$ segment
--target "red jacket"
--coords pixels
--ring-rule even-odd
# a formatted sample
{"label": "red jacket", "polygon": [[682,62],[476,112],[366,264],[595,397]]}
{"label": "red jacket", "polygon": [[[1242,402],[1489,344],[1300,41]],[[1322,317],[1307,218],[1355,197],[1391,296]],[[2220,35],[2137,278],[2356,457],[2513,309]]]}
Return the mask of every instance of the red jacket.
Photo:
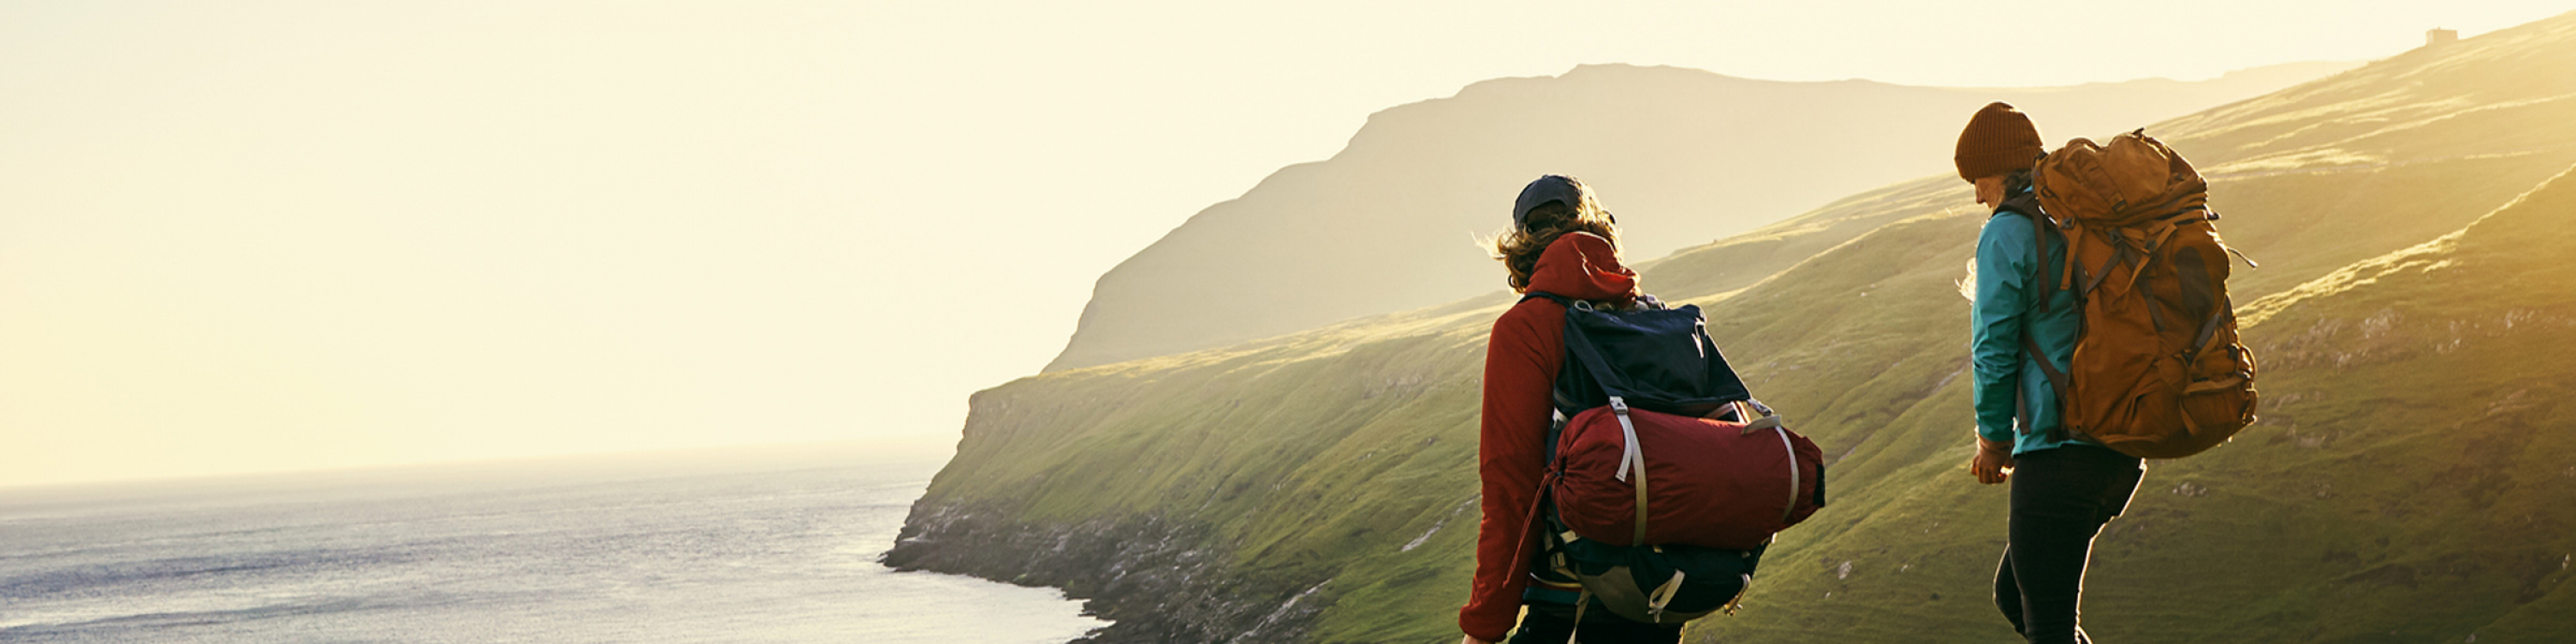
{"label": "red jacket", "polygon": [[[1564,306],[1544,299],[1529,299],[1516,304],[1496,321],[1491,334],[1483,381],[1479,468],[1482,485],[1482,520],[1479,526],[1476,569],[1470,599],[1460,612],[1460,629],[1481,640],[1500,642],[1517,620],[1537,539],[1523,540],[1535,518],[1530,514],[1545,467],[1545,436],[1551,420],[1553,384],[1564,359]],[[1627,302],[1637,297],[1637,274],[1620,264],[1608,240],[1586,233],[1568,233],[1543,250],[1527,289],[1582,300]]]}

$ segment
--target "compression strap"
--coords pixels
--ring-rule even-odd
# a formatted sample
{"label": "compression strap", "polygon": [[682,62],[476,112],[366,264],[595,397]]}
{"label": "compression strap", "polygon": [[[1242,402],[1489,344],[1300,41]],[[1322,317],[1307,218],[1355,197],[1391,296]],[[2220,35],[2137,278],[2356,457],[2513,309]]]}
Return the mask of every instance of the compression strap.
{"label": "compression strap", "polygon": [[1635,496],[1635,526],[1631,546],[1644,546],[1648,525],[1648,484],[1638,436],[1630,416],[1630,411],[1622,396],[1610,396],[1609,404],[1622,427],[1624,443],[1622,461],[1614,478],[1631,481]]}

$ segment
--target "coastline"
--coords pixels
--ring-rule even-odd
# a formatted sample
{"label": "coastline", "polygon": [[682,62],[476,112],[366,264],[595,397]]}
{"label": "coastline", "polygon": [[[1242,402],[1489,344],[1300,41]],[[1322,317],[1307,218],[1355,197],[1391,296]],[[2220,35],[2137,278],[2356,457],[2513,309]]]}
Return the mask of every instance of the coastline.
{"label": "coastline", "polygon": [[1072,642],[1083,644],[1157,644],[1167,642],[1238,642],[1297,641],[1304,636],[1323,606],[1300,601],[1328,581],[1304,584],[1236,577],[1234,564],[1203,527],[1152,515],[1091,519],[1076,523],[1025,522],[999,507],[915,503],[895,544],[879,561],[896,570],[947,573],[1018,585],[1054,588],[1083,603],[1083,614],[1110,622]]}
{"label": "coastline", "polygon": [[359,474],[281,476],[0,490],[0,521],[14,536],[0,547],[0,603],[12,607],[0,639],[15,642],[145,642],[514,641],[545,632],[547,639],[662,644],[716,640],[789,644],[836,641],[1058,644],[1086,637],[1111,623],[1085,615],[1065,591],[929,571],[913,574],[877,562],[893,545],[906,511],[924,492],[937,462],[867,463],[829,454],[744,467],[676,468],[649,459],[585,473],[544,461]]}

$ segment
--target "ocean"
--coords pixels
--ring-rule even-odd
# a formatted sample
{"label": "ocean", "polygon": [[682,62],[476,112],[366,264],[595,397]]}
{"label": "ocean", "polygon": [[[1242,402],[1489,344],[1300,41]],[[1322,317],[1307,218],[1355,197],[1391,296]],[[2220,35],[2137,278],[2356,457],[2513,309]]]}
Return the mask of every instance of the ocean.
{"label": "ocean", "polygon": [[1062,643],[1104,625],[1056,591],[940,574],[895,572],[878,564],[938,461],[872,462],[822,453],[706,461],[690,455],[520,462],[369,472],[134,484],[0,489],[0,642],[389,643],[597,642],[602,643]]}

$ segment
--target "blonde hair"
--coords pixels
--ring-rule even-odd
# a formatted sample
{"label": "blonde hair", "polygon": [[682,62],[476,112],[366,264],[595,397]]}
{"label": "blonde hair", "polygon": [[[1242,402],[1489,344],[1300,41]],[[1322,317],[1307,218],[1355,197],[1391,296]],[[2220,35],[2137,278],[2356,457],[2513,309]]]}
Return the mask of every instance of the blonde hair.
{"label": "blonde hair", "polygon": [[1561,202],[1549,202],[1532,209],[1525,220],[1525,226],[1503,232],[1484,243],[1489,255],[1504,264],[1508,272],[1507,283],[1516,293],[1526,291],[1537,262],[1545,250],[1564,234],[1584,232],[1602,237],[1611,244],[1615,259],[1618,248],[1617,228],[1609,213],[1601,209],[1588,194],[1581,205],[1569,206]]}

